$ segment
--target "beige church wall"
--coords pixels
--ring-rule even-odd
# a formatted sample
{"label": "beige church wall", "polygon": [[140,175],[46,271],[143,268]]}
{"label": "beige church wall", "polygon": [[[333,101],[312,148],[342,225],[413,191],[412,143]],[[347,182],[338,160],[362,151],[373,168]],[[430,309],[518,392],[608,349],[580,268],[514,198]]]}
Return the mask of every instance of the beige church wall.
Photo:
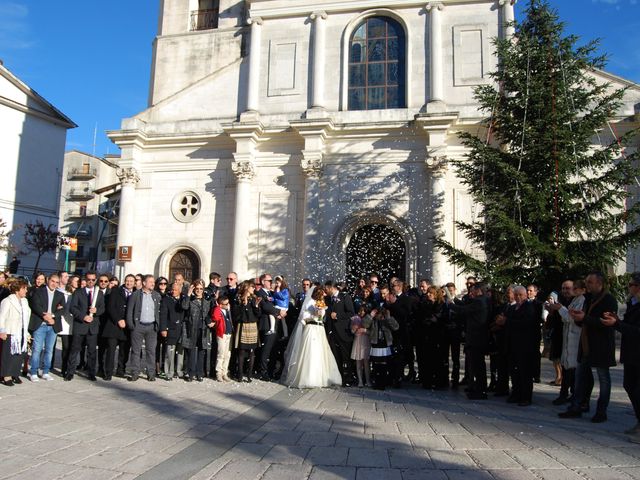
{"label": "beige church wall", "polygon": [[242,37],[237,28],[220,29],[191,32],[169,36],[161,36],[156,39],[153,72],[154,78],[152,84],[153,91],[150,98],[152,104],[156,104],[162,100],[178,92],[240,58]]}

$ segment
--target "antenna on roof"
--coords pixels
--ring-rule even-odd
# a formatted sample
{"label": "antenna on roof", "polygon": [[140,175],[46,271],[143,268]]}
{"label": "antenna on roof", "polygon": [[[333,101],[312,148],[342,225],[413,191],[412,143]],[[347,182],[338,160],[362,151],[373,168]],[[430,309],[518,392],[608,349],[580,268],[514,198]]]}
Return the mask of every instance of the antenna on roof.
{"label": "antenna on roof", "polygon": [[95,158],[96,154],[96,147],[97,129],[98,124],[96,121],[94,129],[93,142],[93,149],[92,154]]}

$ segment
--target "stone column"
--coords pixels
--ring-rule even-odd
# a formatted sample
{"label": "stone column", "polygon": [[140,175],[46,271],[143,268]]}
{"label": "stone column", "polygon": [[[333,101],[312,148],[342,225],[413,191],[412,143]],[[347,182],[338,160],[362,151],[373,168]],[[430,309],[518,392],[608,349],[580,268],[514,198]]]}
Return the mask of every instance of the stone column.
{"label": "stone column", "polygon": [[258,17],[248,18],[248,22],[251,26],[250,49],[247,102],[247,111],[255,112],[259,112],[259,97],[260,75],[262,26],[263,22],[262,18]]}
{"label": "stone column", "polygon": [[444,102],[443,81],[443,55],[442,26],[441,13],[444,8],[443,4],[439,2],[430,2],[424,7],[430,14],[430,94],[429,103]]}
{"label": "stone column", "polygon": [[503,30],[505,38],[509,38],[513,36],[515,32],[513,25],[510,25],[515,19],[514,7],[517,1],[518,0],[500,0],[499,4],[502,8],[502,14]]}
{"label": "stone column", "polygon": [[250,156],[243,154],[234,154],[235,160],[232,164],[232,170],[237,179],[234,220],[231,266],[231,270],[237,272],[239,281],[246,280],[248,273],[248,254],[249,228],[248,213],[253,210],[251,202],[251,184],[255,174],[255,170],[254,165]]}
{"label": "stone column", "polygon": [[313,22],[314,27],[313,48],[313,79],[312,102],[312,108],[325,108],[324,99],[325,69],[326,58],[325,51],[325,26],[327,15],[324,11],[311,13],[310,17]]}
{"label": "stone column", "polygon": [[[139,172],[136,168],[130,167],[125,168],[118,168],[116,173],[121,183],[119,206],[118,233],[117,246],[133,246],[136,199],[136,187],[140,180]],[[126,263],[124,269],[124,274],[128,273]],[[136,255],[135,248],[132,254]]]}
{"label": "stone column", "polygon": [[[447,171],[447,159],[443,156],[434,156],[430,154],[426,161],[427,170],[430,175],[431,187],[431,204],[433,209],[431,216],[433,220],[433,236],[440,239],[445,233],[444,225],[445,217],[446,190],[445,179]],[[432,253],[432,264],[431,273],[433,285],[442,285],[451,280],[447,276],[447,259],[438,249],[434,247]]]}
{"label": "stone column", "polygon": [[321,151],[303,150],[303,158],[301,162],[301,167],[305,175],[305,197],[303,229],[303,250],[302,254],[303,276],[316,275],[322,270],[322,266],[318,264],[319,252],[320,247],[319,242],[320,219],[321,215],[319,202],[320,196],[320,181],[324,168]]}

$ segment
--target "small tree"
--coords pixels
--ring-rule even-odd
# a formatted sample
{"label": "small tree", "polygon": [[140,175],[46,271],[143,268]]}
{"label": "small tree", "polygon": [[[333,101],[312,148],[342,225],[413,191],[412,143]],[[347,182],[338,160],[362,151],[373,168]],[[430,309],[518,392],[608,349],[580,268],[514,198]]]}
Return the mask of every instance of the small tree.
{"label": "small tree", "polygon": [[628,248],[639,243],[640,233],[637,222],[640,206],[637,202],[625,204],[631,196],[627,187],[636,183],[638,169],[634,164],[637,155],[623,156],[622,150],[633,132],[603,145],[592,145],[599,129],[609,131],[607,124],[621,106],[624,90],[615,90],[594,80],[593,71],[605,67],[605,57],[596,54],[597,41],[577,47],[577,36],[563,36],[564,25],[545,0],[530,0],[523,23],[516,24],[515,38],[495,40],[499,66],[492,76],[494,84],[479,87],[475,93],[481,107],[490,117],[486,123],[493,141],[467,133],[461,135],[462,141],[469,151],[465,160],[454,162],[461,180],[468,188],[475,202],[482,207],[482,218],[474,222],[460,222],[458,226],[474,244],[484,251],[485,259],[475,258],[442,239],[436,239],[436,244],[450,260],[465,271],[502,285],[512,282],[534,281],[545,289],[558,288],[558,282],[570,275],[580,275],[593,268],[605,270],[623,258]]}
{"label": "small tree", "polygon": [[35,275],[38,270],[38,268],[41,257],[47,253],[55,251],[57,247],[57,241],[59,233],[52,223],[45,227],[42,221],[38,220],[33,223],[26,223],[24,227],[25,231],[24,236],[24,243],[27,248],[27,252],[37,252],[37,259],[34,268],[33,274]]}

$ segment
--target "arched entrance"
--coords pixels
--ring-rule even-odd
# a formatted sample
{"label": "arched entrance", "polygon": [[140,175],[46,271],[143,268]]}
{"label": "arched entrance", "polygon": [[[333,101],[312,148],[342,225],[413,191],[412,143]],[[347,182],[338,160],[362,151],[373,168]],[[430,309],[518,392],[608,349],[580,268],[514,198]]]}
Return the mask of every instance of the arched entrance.
{"label": "arched entrance", "polygon": [[406,244],[400,233],[389,225],[379,224],[367,224],[357,229],[352,236],[346,248],[346,280],[349,288],[353,289],[357,283],[357,279],[372,272],[377,273],[381,282],[387,282],[390,278],[395,276],[406,280]]}
{"label": "arched entrance", "polygon": [[186,282],[190,282],[200,277],[200,267],[198,258],[195,253],[190,250],[182,249],[176,252],[171,259],[169,265],[169,271],[170,279],[172,279],[176,273],[181,273],[184,277]]}

